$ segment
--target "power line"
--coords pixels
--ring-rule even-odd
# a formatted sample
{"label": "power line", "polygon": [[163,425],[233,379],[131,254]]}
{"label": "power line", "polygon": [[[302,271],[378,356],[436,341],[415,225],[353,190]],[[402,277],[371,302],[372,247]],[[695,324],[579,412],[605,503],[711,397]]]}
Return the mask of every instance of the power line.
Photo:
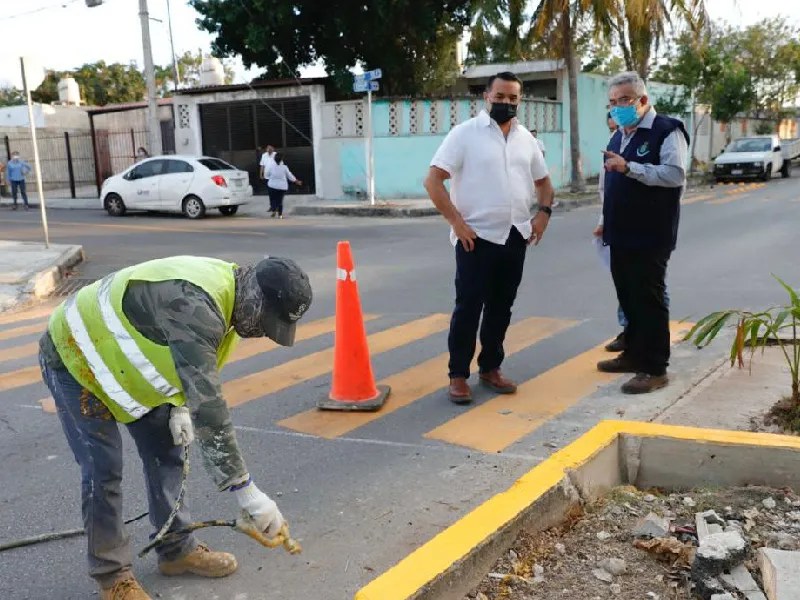
{"label": "power line", "polygon": [[65,8],[80,1],[81,0],[62,0],[61,2],[47,6],[40,7],[35,9],[2,17],[0,21],[9,20],[31,15],[50,10],[60,8]]}

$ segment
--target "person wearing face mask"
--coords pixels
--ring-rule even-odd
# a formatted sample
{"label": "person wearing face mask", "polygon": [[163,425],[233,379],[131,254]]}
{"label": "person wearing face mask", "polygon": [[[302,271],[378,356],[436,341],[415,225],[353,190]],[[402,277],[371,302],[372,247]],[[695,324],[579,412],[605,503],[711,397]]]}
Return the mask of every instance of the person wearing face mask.
{"label": "person wearing face mask", "polygon": [[[451,225],[451,242],[455,248],[456,270],[456,299],[449,332],[449,399],[458,404],[468,404],[473,398],[468,381],[480,323],[481,352],[478,357],[479,379],[481,384],[497,393],[509,394],[516,392],[516,384],[504,376],[500,368],[504,357],[503,343],[510,320],[512,308],[522,276],[527,245],[541,242],[549,221],[554,192],[543,157],[534,137],[515,118],[522,94],[522,83],[512,72],[502,72],[490,78],[484,96],[486,107],[478,116],[458,125],[450,131],[433,158],[425,182],[425,187],[434,205]],[[538,210],[531,218],[534,190],[538,199]],[[447,179],[452,179],[451,192],[444,186]]]}
{"label": "person wearing face mask", "polygon": [[[131,572],[132,560],[122,514],[122,443],[118,423],[125,424],[143,461],[151,525],[159,532],[173,509],[181,487],[184,447],[197,438],[204,465],[219,490],[234,499],[270,538],[285,524],[275,502],[255,486],[239,449],[229,411],[222,396],[220,371],[238,338],[268,337],[284,347],[294,344],[296,324],[312,303],[312,292],[308,277],[293,260],[268,257],[254,264],[241,266],[211,258],[180,256],[148,261],[111,274],[76,293],[55,310],[40,344],[39,355],[43,378],[53,396],[64,433],[82,472],[83,521],[87,533],[89,574],[98,582],[102,600],[150,600]],[[188,573],[206,577],[224,577],[238,569],[234,555],[211,550],[188,533],[157,547],[160,573],[170,576]],[[179,530],[192,522],[186,506],[181,505],[169,531]]]}
{"label": "person wearing face mask", "polygon": [[150,157],[149,153],[147,151],[144,147],[140,147],[137,149],[136,156],[136,161],[138,162],[145,159]]}
{"label": "person wearing face mask", "polygon": [[603,207],[602,234],[603,243],[610,246],[611,270],[621,310],[627,319],[623,352],[616,358],[599,362],[597,368],[603,372],[635,374],[622,387],[622,393],[635,394],[651,392],[668,385],[667,369],[670,353],[669,312],[665,281],[668,261],[676,246],[679,222],[680,202],[686,183],[685,165],[687,161],[689,136],[681,120],[660,116],[650,104],[645,84],[636,72],[624,72],[609,80],[610,115],[619,127],[603,152],[605,160],[602,184]]}
{"label": "person wearing face mask", "polygon": [[19,153],[15,151],[12,155],[6,166],[7,178],[11,185],[13,201],[13,210],[17,210],[17,200],[20,194],[24,204],[25,211],[29,209],[28,197],[26,191],[26,181],[25,177],[33,170],[28,162],[21,159]]}

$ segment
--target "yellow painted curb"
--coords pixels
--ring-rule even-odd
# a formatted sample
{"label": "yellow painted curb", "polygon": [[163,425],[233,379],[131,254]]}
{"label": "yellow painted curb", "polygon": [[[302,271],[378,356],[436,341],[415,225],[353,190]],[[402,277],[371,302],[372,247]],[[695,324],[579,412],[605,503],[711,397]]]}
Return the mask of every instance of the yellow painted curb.
{"label": "yellow painted curb", "polygon": [[473,550],[484,543],[561,482],[569,471],[585,464],[623,435],[647,438],[668,438],[704,443],[765,447],[800,450],[800,438],[792,436],[708,429],[638,422],[606,420],[601,422],[585,434],[532,469],[515,482],[509,488],[486,501],[357,592],[354,600],[405,600],[413,597],[458,563],[468,557]]}

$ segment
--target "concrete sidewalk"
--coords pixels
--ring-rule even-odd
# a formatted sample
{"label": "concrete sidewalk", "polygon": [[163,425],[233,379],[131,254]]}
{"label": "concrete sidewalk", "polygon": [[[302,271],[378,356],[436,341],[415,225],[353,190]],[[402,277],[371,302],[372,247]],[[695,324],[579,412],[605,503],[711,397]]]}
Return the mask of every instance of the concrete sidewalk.
{"label": "concrete sidewalk", "polygon": [[69,268],[84,260],[83,246],[50,244],[46,249],[43,243],[8,241],[0,240],[0,313],[28,303],[36,299],[45,297],[52,293]]}

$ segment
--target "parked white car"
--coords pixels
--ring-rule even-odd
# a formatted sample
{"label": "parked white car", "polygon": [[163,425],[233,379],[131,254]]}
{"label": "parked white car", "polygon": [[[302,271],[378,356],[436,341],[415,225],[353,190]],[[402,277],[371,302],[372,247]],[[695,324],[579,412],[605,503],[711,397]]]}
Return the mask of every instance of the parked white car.
{"label": "parked white car", "polygon": [[145,159],[121,173],[108,178],[103,184],[100,196],[103,208],[112,216],[121,216],[130,210],[158,211],[183,213],[187,217],[193,219],[202,218],[208,209],[217,209],[224,215],[230,216],[235,214],[240,206],[252,200],[253,192],[247,173],[217,158],[171,155]]}
{"label": "parked white car", "polygon": [[796,150],[795,140],[783,140],[774,135],[745,137],[733,140],[714,161],[714,177],[718,182],[723,180],[755,177],[766,181],[779,172],[785,178],[790,176],[791,170],[791,161]]}

